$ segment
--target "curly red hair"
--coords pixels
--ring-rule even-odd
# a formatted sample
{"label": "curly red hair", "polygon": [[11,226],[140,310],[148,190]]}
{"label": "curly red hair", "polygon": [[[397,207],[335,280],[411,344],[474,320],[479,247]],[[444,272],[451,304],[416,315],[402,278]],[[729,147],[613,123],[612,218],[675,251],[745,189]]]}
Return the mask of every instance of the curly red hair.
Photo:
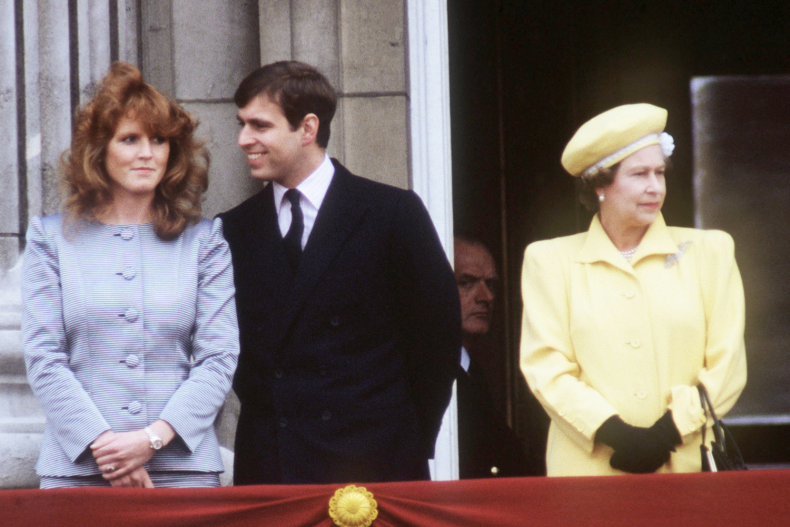
{"label": "curly red hair", "polygon": [[110,180],[104,167],[107,147],[120,121],[127,117],[138,121],[148,135],[166,138],[171,145],[166,172],[156,189],[153,203],[152,221],[158,238],[170,240],[179,236],[189,224],[194,224],[200,219],[202,198],[208,186],[209,154],[193,134],[199,122],[174,101],[143,81],[140,71],[133,65],[123,62],[114,62],[108,74],[97,85],[94,97],[76,113],[70,148],[62,155],[63,185],[66,200],[65,209],[69,220],[76,223],[80,219],[95,220],[108,212],[113,202]]}

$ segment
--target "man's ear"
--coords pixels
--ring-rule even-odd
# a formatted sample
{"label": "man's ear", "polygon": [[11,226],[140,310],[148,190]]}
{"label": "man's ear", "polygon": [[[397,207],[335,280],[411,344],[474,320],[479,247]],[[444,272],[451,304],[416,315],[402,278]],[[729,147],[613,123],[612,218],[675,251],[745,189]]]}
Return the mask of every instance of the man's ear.
{"label": "man's ear", "polygon": [[305,146],[311,143],[315,142],[319,127],[319,118],[314,114],[309,112],[303,119],[300,126],[302,133],[302,144]]}

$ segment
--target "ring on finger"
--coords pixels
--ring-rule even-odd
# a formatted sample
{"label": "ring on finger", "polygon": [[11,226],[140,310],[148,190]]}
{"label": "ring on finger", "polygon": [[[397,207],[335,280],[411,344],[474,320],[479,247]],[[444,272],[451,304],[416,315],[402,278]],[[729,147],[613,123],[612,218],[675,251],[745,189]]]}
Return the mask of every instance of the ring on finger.
{"label": "ring on finger", "polygon": [[115,466],[110,464],[105,466],[105,470],[103,470],[107,473],[111,473],[115,471]]}

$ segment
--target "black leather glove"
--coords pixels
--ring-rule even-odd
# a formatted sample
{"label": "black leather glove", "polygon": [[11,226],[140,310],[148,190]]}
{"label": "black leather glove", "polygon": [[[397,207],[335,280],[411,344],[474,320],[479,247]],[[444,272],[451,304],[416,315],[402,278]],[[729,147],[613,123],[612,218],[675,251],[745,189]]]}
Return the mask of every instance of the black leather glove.
{"label": "black leather glove", "polygon": [[675,450],[673,442],[665,437],[663,433],[650,428],[636,427],[625,423],[619,416],[615,415],[606,420],[596,432],[595,441],[600,442],[612,447],[615,451],[610,460],[610,466],[616,469],[631,473],[650,473],[655,471],[669,460],[670,452]]}
{"label": "black leather glove", "polygon": [[649,428],[656,433],[667,442],[671,443],[674,446],[680,445],[682,441],[680,434],[674,423],[671,410],[667,410],[664,415]]}

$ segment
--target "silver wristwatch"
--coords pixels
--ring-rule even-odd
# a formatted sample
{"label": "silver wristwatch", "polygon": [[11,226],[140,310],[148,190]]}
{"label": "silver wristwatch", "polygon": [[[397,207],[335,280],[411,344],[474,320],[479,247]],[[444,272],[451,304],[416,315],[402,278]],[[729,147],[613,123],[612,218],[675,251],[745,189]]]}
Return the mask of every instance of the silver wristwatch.
{"label": "silver wristwatch", "polygon": [[149,439],[151,448],[157,451],[161,449],[163,445],[161,438],[156,435],[148,426],[143,429],[147,435]]}

